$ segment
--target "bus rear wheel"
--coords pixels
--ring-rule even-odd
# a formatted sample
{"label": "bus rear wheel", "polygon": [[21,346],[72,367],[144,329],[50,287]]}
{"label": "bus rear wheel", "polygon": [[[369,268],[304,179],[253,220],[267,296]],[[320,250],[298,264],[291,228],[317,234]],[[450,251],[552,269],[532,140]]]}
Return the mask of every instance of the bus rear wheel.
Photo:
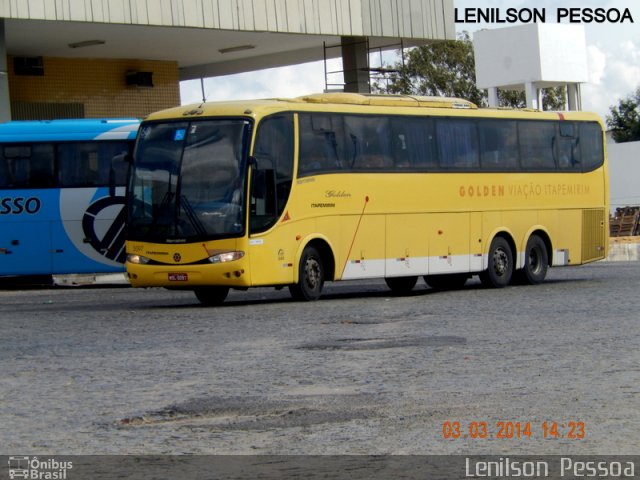
{"label": "bus rear wheel", "polygon": [[385,282],[392,292],[400,295],[409,293],[415,286],[417,282],[418,276],[410,276],[408,277],[389,277],[385,278]]}
{"label": "bus rear wheel", "polygon": [[298,283],[288,286],[293,299],[307,301],[313,301],[320,298],[324,284],[325,278],[324,266],[320,255],[315,247],[309,246],[304,249],[299,266]]}
{"label": "bus rear wheel", "polygon": [[534,285],[542,283],[545,279],[548,267],[548,254],[546,246],[543,240],[537,235],[531,235],[527,242],[525,253],[525,263],[523,269],[518,273],[523,283]]}
{"label": "bus rear wheel", "polygon": [[203,287],[196,287],[194,290],[195,295],[200,302],[204,305],[209,306],[214,306],[219,305],[223,303],[227,296],[229,291],[229,287],[215,286],[207,286]]}
{"label": "bus rear wheel", "polygon": [[513,253],[508,241],[502,237],[496,237],[492,242],[489,250],[488,261],[488,268],[480,274],[481,283],[487,287],[500,288],[507,286],[510,282],[514,272]]}

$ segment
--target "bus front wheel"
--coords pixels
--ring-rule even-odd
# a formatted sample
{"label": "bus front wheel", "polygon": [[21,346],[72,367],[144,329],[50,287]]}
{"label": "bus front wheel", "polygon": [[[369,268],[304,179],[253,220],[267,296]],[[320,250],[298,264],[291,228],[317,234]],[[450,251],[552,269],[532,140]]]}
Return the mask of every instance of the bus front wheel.
{"label": "bus front wheel", "polygon": [[197,298],[203,305],[210,306],[214,306],[219,305],[223,303],[227,296],[229,291],[229,287],[213,286],[209,286],[205,287],[197,287],[193,290]]}
{"label": "bus front wheel", "polygon": [[507,286],[511,280],[514,271],[513,254],[511,247],[505,238],[501,237],[496,237],[491,243],[488,258],[488,268],[480,274],[481,283],[487,287],[500,288]]}
{"label": "bus front wheel", "polygon": [[320,298],[324,284],[325,278],[324,266],[320,255],[315,247],[309,246],[304,249],[299,266],[298,282],[288,287],[293,298],[297,300],[312,301]]}
{"label": "bus front wheel", "polygon": [[415,286],[417,282],[418,276],[410,276],[408,277],[388,277],[384,279],[387,285],[393,293],[401,295],[404,294],[408,294]]}

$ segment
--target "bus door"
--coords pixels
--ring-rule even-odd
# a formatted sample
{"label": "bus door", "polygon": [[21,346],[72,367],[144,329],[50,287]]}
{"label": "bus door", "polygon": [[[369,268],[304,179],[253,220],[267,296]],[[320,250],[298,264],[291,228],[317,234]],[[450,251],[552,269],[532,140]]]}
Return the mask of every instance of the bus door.
{"label": "bus door", "polygon": [[284,114],[265,118],[259,125],[255,143],[249,206],[249,251],[251,266],[251,281],[253,285],[291,283],[294,279],[293,265],[295,254],[294,245],[291,241],[292,234],[288,233],[292,227],[285,212],[292,184],[294,148],[293,131],[293,114]]}

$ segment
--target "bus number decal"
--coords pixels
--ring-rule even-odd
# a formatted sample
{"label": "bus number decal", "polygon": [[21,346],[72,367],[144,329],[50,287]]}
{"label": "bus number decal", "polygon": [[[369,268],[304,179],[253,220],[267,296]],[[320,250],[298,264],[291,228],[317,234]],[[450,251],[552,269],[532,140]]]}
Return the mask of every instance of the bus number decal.
{"label": "bus number decal", "polygon": [[18,215],[23,213],[34,214],[40,210],[41,206],[41,202],[39,198],[35,197],[31,197],[27,198],[23,197],[5,197],[0,200],[0,215]]}

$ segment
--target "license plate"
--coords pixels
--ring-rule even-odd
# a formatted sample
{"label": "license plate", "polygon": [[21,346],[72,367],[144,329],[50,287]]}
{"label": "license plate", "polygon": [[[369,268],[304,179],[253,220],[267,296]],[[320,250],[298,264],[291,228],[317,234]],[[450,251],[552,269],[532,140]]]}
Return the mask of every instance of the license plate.
{"label": "license plate", "polygon": [[186,273],[169,273],[168,276],[168,280],[171,281],[184,282],[188,281],[188,274]]}

